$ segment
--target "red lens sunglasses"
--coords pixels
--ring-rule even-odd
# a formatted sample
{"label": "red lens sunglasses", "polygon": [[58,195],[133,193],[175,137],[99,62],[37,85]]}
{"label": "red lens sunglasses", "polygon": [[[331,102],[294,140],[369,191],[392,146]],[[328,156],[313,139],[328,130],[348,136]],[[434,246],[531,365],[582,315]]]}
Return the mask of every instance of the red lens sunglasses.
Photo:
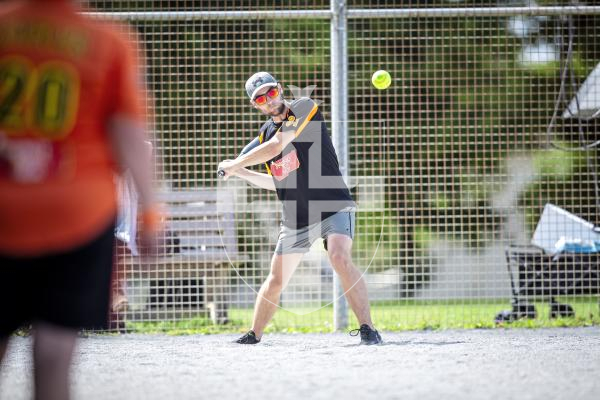
{"label": "red lens sunglasses", "polygon": [[266,104],[267,100],[267,96],[270,98],[274,98],[278,96],[280,92],[279,91],[278,87],[274,87],[264,94],[256,97],[255,99],[254,97],[254,102],[259,105],[263,105]]}

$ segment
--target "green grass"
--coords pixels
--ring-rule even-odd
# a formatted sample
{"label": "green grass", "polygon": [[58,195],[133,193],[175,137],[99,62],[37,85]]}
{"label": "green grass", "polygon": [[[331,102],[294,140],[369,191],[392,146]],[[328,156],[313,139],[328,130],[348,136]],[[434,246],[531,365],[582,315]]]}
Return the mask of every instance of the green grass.
{"label": "green grass", "polygon": [[[433,301],[404,300],[391,302],[371,302],[374,323],[379,330],[391,331],[420,330],[494,328],[500,327],[494,323],[494,316],[502,310],[511,308],[508,300],[485,300]],[[127,328],[135,332],[144,333],[163,333],[175,335],[192,334],[240,333],[250,328],[253,309],[237,309],[229,309],[230,322],[225,325],[213,325],[207,317],[201,317],[179,321],[147,322],[127,322]],[[504,328],[576,327],[596,325],[600,325],[600,315],[597,297],[583,297],[571,298],[563,297],[556,299],[560,302],[569,304],[575,309],[575,317],[550,319],[549,314],[549,304],[545,302],[534,302],[538,316],[534,319],[525,319],[500,325]],[[289,310],[284,309],[278,310],[265,332],[296,333],[327,333],[333,331],[332,315],[332,307],[328,306],[315,311],[300,308]],[[354,316],[350,315],[349,330],[358,326]]]}
{"label": "green grass", "polygon": [[[400,305],[382,304],[374,306],[374,318],[379,329],[392,331],[404,330],[495,328],[494,316],[500,311],[511,308],[508,301],[490,300],[463,300],[461,301],[438,301],[422,302],[408,301]],[[593,298],[559,298],[558,301],[570,304],[575,310],[575,317],[551,319],[549,315],[550,311],[549,304],[545,302],[534,302],[538,315],[535,319],[522,320],[503,324],[502,327],[529,327],[529,328],[600,325],[600,317],[598,307],[598,300]]]}

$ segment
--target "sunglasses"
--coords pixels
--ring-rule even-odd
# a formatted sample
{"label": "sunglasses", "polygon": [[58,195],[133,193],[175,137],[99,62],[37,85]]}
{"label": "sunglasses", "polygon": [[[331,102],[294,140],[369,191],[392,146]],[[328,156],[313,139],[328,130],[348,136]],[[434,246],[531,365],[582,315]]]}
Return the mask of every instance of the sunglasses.
{"label": "sunglasses", "polygon": [[274,87],[264,94],[256,97],[255,99],[254,97],[254,102],[258,105],[262,105],[266,104],[267,100],[267,96],[270,98],[274,98],[278,96],[280,92],[278,88]]}

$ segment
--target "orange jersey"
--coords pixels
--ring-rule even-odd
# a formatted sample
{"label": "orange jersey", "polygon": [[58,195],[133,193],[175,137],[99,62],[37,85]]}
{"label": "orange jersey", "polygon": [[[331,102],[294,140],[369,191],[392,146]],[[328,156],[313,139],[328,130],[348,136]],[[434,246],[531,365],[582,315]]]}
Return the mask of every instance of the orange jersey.
{"label": "orange jersey", "polygon": [[116,210],[114,179],[116,167],[107,131],[107,123],[112,116],[120,115],[143,121],[143,99],[134,50],[115,28],[82,16],[72,2],[55,0],[24,2],[0,8],[0,253],[15,256],[36,256],[73,249],[91,240],[115,218]]}

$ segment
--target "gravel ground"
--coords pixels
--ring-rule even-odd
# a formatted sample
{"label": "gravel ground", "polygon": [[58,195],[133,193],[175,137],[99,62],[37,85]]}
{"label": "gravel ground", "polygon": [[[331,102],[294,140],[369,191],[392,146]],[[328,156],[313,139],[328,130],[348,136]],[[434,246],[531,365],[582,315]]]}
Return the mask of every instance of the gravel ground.
{"label": "gravel ground", "polygon": [[[181,336],[149,335],[94,336],[81,339],[73,368],[73,399],[193,399],[208,398],[229,399],[352,399],[545,399],[600,399],[600,327],[533,330],[509,329],[451,331],[418,331],[395,333],[383,332],[385,344],[380,346],[356,346],[358,339],[344,334],[268,334],[257,346],[244,346],[231,343],[237,335]],[[31,342],[29,338],[16,337],[12,341],[0,373],[0,399],[18,400],[31,398]]]}

